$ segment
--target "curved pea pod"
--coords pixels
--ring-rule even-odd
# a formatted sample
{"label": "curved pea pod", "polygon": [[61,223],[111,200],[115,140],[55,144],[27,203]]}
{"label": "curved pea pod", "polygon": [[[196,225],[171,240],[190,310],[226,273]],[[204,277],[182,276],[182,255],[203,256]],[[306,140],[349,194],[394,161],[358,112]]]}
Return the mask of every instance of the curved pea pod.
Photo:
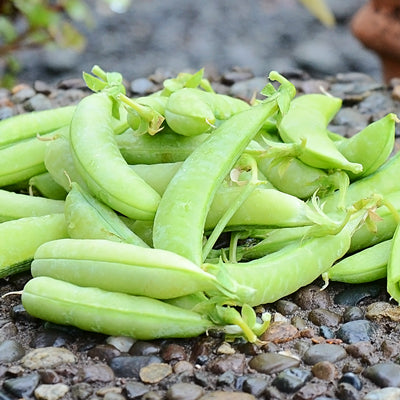
{"label": "curved pea pod", "polygon": [[335,261],[341,258],[348,250],[353,232],[365,216],[365,211],[360,211],[336,234],[331,234],[319,237],[306,238],[299,243],[293,243],[276,252],[255,260],[243,263],[205,264],[204,269],[218,277],[218,274],[228,274],[230,278],[234,280],[243,287],[249,287],[250,291],[243,290],[236,299],[230,299],[238,305],[245,304],[252,306],[273,302],[296,291],[301,287],[312,282],[331,267]]}
{"label": "curved pea pod", "polygon": [[[400,191],[400,179],[398,179],[398,175],[400,168],[400,151],[390,158],[380,167],[373,173],[358,180],[351,183],[346,192],[344,200],[344,204],[346,207],[350,206],[359,200],[365,198],[372,196],[374,194],[379,194],[385,197],[390,194]],[[334,213],[338,211],[337,207],[339,195],[337,192],[320,199],[324,204],[323,208],[326,213]]]}
{"label": "curved pea pod", "polygon": [[229,118],[233,115],[250,107],[245,101],[221,94],[210,93],[196,88],[182,88],[172,93],[168,98],[165,109],[165,118],[167,123],[171,129],[179,134],[186,136],[198,135],[209,131],[216,122],[225,120]]}
{"label": "curved pea pod", "polygon": [[189,259],[199,266],[202,262],[203,235],[206,218],[216,191],[235,164],[252,139],[257,133],[267,118],[279,111],[278,100],[284,92],[290,99],[295,95],[295,88],[276,72],[269,75],[283,83],[283,92],[279,92],[273,95],[264,102],[234,115],[219,126],[205,142],[192,152],[172,179],[162,197],[155,217],[153,229],[153,242],[155,247],[175,252]]}
{"label": "curved pea pod", "polygon": [[328,281],[328,280],[354,284],[374,281],[380,279],[385,278],[387,274],[387,267],[390,251],[391,253],[392,241],[391,239],[379,243],[346,257],[336,263],[323,275],[323,279]]}
{"label": "curved pea pod", "polygon": [[49,172],[45,172],[38,175],[33,176],[29,181],[29,187],[34,188],[43,196],[50,199],[60,200],[64,200],[67,194],[66,190],[60,185],[55,181]]}
{"label": "curved pea pod", "polygon": [[64,214],[50,214],[48,215],[22,218],[15,220],[0,223],[0,277],[4,277],[19,272],[24,271],[29,269],[31,260],[32,260],[35,252],[39,246],[46,242],[67,237],[67,233]]}
{"label": "curved pea pod", "polygon": [[352,180],[358,179],[369,175],[377,170],[389,157],[393,150],[395,138],[395,125],[399,120],[395,114],[389,113],[384,117],[372,123],[349,139],[345,138],[334,143],[339,150],[349,161],[361,164],[363,167],[362,173],[356,174],[349,171],[349,175]]}
{"label": "curved pea pod", "polygon": [[104,93],[95,93],[81,100],[76,109],[71,122],[70,137],[70,143],[76,167],[93,195],[120,213],[134,219],[151,220],[154,216],[160,200],[159,194],[144,181],[131,169],[123,158],[116,143],[112,125],[112,100]]}
{"label": "curved pea pod", "polygon": [[187,310],[150,298],[106,291],[98,288],[90,287],[82,287],[66,282],[46,277],[37,277],[27,282],[22,293],[22,303],[27,312],[35,317],[55,323],[65,325],[71,325],[87,331],[97,332],[108,335],[132,337],[141,340],[148,340],[162,338],[176,338],[195,337],[205,332],[214,325],[210,320],[197,313]]}
{"label": "curved pea pod", "polygon": [[174,253],[168,251],[138,246],[131,244],[98,239],[64,239],[46,243],[37,250],[31,269],[33,276],[48,276],[84,286],[91,286],[107,290],[164,299],[181,296],[192,293],[211,289],[218,283],[214,276],[205,272],[188,260]]}
{"label": "curved pea pod", "polygon": [[103,239],[134,244],[139,246],[148,247],[143,240],[142,240],[127,227],[112,209],[92,196],[75,182],[71,182],[71,189],[65,200],[65,216],[68,233],[71,238],[84,239]]}
{"label": "curved pea pod", "polygon": [[70,123],[75,107],[76,106],[66,106],[52,109],[21,114],[0,121],[0,148],[29,138],[34,138],[37,134],[42,135],[53,131]]}
{"label": "curved pea pod", "polygon": [[396,302],[400,304],[400,241],[400,223],[397,227],[393,236],[392,243],[388,259],[387,268],[387,291],[390,295]]}
{"label": "curved pea pod", "polygon": [[328,123],[339,110],[342,103],[341,99],[320,94],[308,94],[296,98],[292,101],[288,112],[282,119],[279,124],[279,132],[283,141],[287,143],[305,143],[298,158],[305,163],[316,168],[329,169],[341,169],[355,173],[361,173],[362,169],[362,165],[357,163],[353,163],[346,159],[337,148],[334,143],[329,137],[327,130]]}
{"label": "curved pea pod", "polygon": [[12,192],[0,189],[0,222],[26,217],[33,217],[64,212],[64,201],[51,199]]}
{"label": "curved pea pod", "polygon": [[149,135],[135,135],[131,129],[115,137],[117,143],[120,151],[125,160],[130,164],[149,164],[177,162],[183,161],[202,143],[210,136],[206,134],[188,137],[175,133],[166,125],[163,130],[153,136]]}

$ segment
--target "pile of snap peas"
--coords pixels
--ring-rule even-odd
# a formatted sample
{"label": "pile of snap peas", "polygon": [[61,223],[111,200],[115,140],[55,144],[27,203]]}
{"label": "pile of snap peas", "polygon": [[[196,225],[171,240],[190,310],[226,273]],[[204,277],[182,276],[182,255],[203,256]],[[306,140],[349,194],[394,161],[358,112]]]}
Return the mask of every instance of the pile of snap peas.
{"label": "pile of snap peas", "polygon": [[400,301],[400,185],[397,175],[400,168],[400,155],[394,151],[396,115],[389,113],[348,139],[332,132],[327,127],[342,105],[342,100],[325,93],[297,95],[294,85],[275,70],[269,74],[269,82],[252,102],[216,93],[201,70],[193,74],[183,73],[164,81],[163,88],[154,94],[136,98],[127,97],[121,74],[95,67],[83,77],[92,92],[76,105],[15,116],[0,122],[0,278],[30,269],[32,277],[22,290],[22,303],[30,315],[56,323],[75,326],[85,330],[144,339],[193,337],[213,330],[223,331],[230,338],[241,336],[254,343],[267,328],[271,316],[267,313],[257,316],[254,306],[275,302],[322,276],[327,285],[329,280],[357,283],[387,278],[387,291],[396,301]]}

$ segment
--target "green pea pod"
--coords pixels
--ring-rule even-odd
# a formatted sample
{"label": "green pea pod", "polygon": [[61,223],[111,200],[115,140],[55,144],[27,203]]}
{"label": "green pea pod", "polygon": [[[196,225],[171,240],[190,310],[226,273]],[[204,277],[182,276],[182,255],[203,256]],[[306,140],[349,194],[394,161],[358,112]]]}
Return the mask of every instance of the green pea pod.
{"label": "green pea pod", "polygon": [[364,249],[342,259],[333,265],[323,276],[324,280],[329,281],[328,280],[355,284],[375,281],[386,277],[388,260],[392,245],[392,240],[386,240],[370,247]]}
{"label": "green pea pod", "polygon": [[341,99],[320,94],[310,94],[297,97],[292,102],[288,112],[282,119],[279,124],[279,133],[284,142],[289,143],[306,143],[299,155],[300,160],[309,165],[317,168],[328,169],[342,169],[356,173],[361,173],[362,169],[362,165],[348,161],[340,152],[328,135],[327,130],[328,123],[339,110],[342,103]]}
{"label": "green pea pod", "polygon": [[148,247],[142,240],[127,227],[112,209],[92,196],[75,182],[72,182],[71,189],[68,194],[65,201],[65,215],[68,233],[71,238],[84,239],[104,239],[134,244],[139,246]]}
{"label": "green pea pod", "polygon": [[352,181],[369,175],[377,170],[389,157],[393,150],[395,138],[395,125],[399,120],[395,114],[389,113],[384,117],[372,123],[349,139],[345,138],[340,141],[336,141],[335,144],[339,150],[349,161],[361,164],[363,167],[362,173],[356,174],[349,171],[349,175]]}
{"label": "green pea pod", "polygon": [[131,218],[147,220],[151,220],[154,216],[160,200],[159,194],[145,182],[131,169],[123,158],[116,143],[112,125],[112,100],[104,93],[95,93],[83,99],[78,105],[72,119],[70,133],[70,142],[76,168],[86,183],[93,195],[115,210]]}
{"label": "green pea pod", "polygon": [[33,217],[64,212],[64,201],[45,198],[37,196],[32,196],[13,192],[0,189],[0,222],[27,217]]}
{"label": "green pea pod", "polygon": [[19,272],[29,270],[30,264],[35,252],[39,246],[46,242],[53,240],[68,237],[67,233],[64,214],[50,214],[41,216],[20,218],[15,220],[0,223],[0,278]]}
{"label": "green pea pod", "polygon": [[200,314],[187,310],[150,298],[106,291],[98,288],[77,286],[67,282],[46,277],[37,277],[27,282],[22,293],[22,303],[27,312],[32,316],[55,323],[65,325],[71,325],[87,331],[97,332],[108,335],[132,337],[141,340],[149,340],[161,338],[181,338],[198,336],[214,326],[212,322]]}
{"label": "green pea pod", "polygon": [[131,244],[98,239],[64,239],[46,243],[37,250],[31,269],[33,276],[48,276],[84,286],[96,287],[107,290],[164,299],[176,297],[211,289],[218,283],[214,276],[205,272],[188,260],[174,253],[168,251],[138,246]]}
{"label": "green pea pod", "polygon": [[74,111],[75,111],[75,106],[66,106],[52,109],[21,114],[0,121],[0,148],[29,138],[33,138],[38,135],[49,133],[63,126],[67,126],[70,122]]}
{"label": "green pea pod", "polygon": [[387,268],[387,290],[391,297],[398,303],[400,303],[400,285],[399,287],[400,279],[400,227],[399,223],[393,236],[392,243],[388,259]]}
{"label": "green pea pod", "polygon": [[244,290],[238,294],[236,299],[230,299],[231,303],[239,305],[244,304],[255,306],[273,302],[296,291],[300,288],[312,282],[319,276],[330,268],[336,260],[340,259],[348,250],[353,232],[365,217],[366,211],[361,209],[352,217],[337,234],[332,234],[316,237],[306,238],[299,243],[290,244],[281,250],[258,259],[243,263],[205,264],[204,269],[209,272],[222,277],[227,275],[234,280],[244,288],[249,287],[249,291]]}
{"label": "green pea pod", "polygon": [[172,179],[162,197],[155,217],[153,231],[153,242],[155,247],[175,252],[189,259],[199,266],[202,260],[203,232],[207,215],[214,195],[251,140],[257,133],[266,119],[277,112],[279,108],[277,100],[286,89],[288,96],[294,97],[295,91],[294,87],[277,73],[271,73],[270,77],[284,83],[282,91],[273,95],[264,102],[234,115],[218,127],[208,139],[192,152]]}
{"label": "green pea pod", "polygon": [[166,125],[163,130],[156,135],[134,135],[133,130],[128,130],[124,133],[115,137],[117,143],[120,151],[126,161],[130,164],[149,164],[184,161],[195,149],[209,137],[209,133],[190,137],[185,137],[174,132]]}
{"label": "green pea pod", "polygon": [[172,93],[168,98],[168,102],[166,103],[165,114],[166,121],[173,131],[185,136],[192,136],[201,134],[209,131],[216,122],[225,120],[229,118],[233,115],[250,107],[247,103],[242,100],[225,95],[212,93],[195,88],[183,88]]}
{"label": "green pea pod", "polygon": [[47,198],[58,200],[64,200],[67,194],[66,190],[53,179],[52,175],[48,171],[38,175],[33,176],[29,181],[29,186],[36,189],[41,195]]}

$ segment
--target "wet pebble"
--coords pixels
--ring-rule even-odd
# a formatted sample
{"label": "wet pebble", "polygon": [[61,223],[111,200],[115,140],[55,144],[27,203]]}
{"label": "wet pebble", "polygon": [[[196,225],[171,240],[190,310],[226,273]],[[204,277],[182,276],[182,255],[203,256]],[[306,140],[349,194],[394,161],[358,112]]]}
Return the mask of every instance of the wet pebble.
{"label": "wet pebble", "polygon": [[204,389],[200,386],[195,384],[187,383],[177,383],[172,385],[167,391],[166,396],[167,400],[198,400],[204,393]]}
{"label": "wet pebble", "polygon": [[140,379],[145,383],[157,383],[159,382],[171,374],[172,374],[172,368],[169,364],[163,363],[152,363],[140,369],[139,374]]}
{"label": "wet pebble", "polygon": [[82,382],[75,384],[70,387],[70,392],[73,397],[79,400],[83,400],[88,398],[93,392],[93,388],[91,384],[85,382]]}
{"label": "wet pebble", "polygon": [[144,355],[142,356],[156,355],[160,353],[160,347],[158,344],[150,342],[142,341],[136,341],[132,346],[129,351],[129,354],[134,355]]}
{"label": "wet pebble", "polygon": [[386,302],[375,302],[367,306],[366,314],[366,318],[371,320],[380,321],[384,319],[388,319],[395,322],[400,322],[400,307],[391,304]]}
{"label": "wet pebble", "polygon": [[11,339],[4,341],[0,343],[0,362],[7,363],[19,360],[20,359],[25,355],[25,351],[23,347],[18,341]]}
{"label": "wet pebble", "polygon": [[31,396],[39,383],[40,377],[38,373],[34,372],[35,373],[31,373],[15,378],[11,378],[4,381],[3,387],[6,391],[19,398],[25,398]]}
{"label": "wet pebble", "polygon": [[36,94],[35,90],[31,87],[26,85],[19,85],[15,87],[14,86],[12,93],[11,100],[13,103],[20,104],[24,102],[32,97]]}
{"label": "wet pebble", "polygon": [[111,345],[107,344],[99,344],[101,345],[94,346],[92,349],[88,350],[88,356],[94,359],[98,359],[102,361],[109,362],[114,358],[115,358],[121,355],[121,353],[118,349]]}
{"label": "wet pebble", "polygon": [[346,322],[363,319],[365,318],[365,314],[362,308],[355,306],[349,306],[348,308],[347,306],[343,314],[343,321]]}
{"label": "wet pebble", "polygon": [[320,343],[322,344],[311,345],[305,353],[302,358],[306,364],[313,365],[319,362],[324,361],[328,361],[334,363],[345,358],[347,354],[345,349],[341,345],[332,344]]}
{"label": "wet pebble", "polygon": [[341,315],[335,312],[327,310],[328,309],[319,308],[318,308],[311,310],[308,316],[309,320],[314,323],[314,324],[319,326],[323,325],[333,327],[337,326],[341,321],[342,317]]}
{"label": "wet pebble", "polygon": [[132,346],[135,342],[136,341],[132,338],[123,336],[108,336],[106,340],[107,344],[114,346],[116,348],[121,352],[128,352]]}
{"label": "wet pebble", "polygon": [[130,88],[132,92],[133,95],[145,95],[149,93],[154,92],[154,86],[155,86],[153,82],[147,78],[137,78],[130,83]]}
{"label": "wet pebble", "polygon": [[381,284],[373,282],[374,283],[370,283],[354,285],[345,289],[338,293],[334,297],[334,303],[345,306],[355,306],[362,301],[368,298],[374,298],[378,296],[382,289]]}
{"label": "wet pebble", "polygon": [[38,333],[33,339],[30,343],[31,347],[37,348],[50,347],[63,347],[71,338],[65,333],[57,330],[49,329]]}
{"label": "wet pebble", "polygon": [[279,299],[275,304],[276,310],[280,313],[285,316],[290,315],[299,310],[299,306],[293,302],[288,300],[283,299]]}
{"label": "wet pebble", "polygon": [[261,335],[260,339],[267,342],[282,343],[293,339],[298,336],[298,329],[290,323],[278,321],[279,322],[272,322],[266,331]]}
{"label": "wet pebble", "polygon": [[333,363],[329,361],[320,361],[318,362],[312,366],[311,370],[314,376],[317,378],[327,381],[333,381],[338,375],[338,371],[334,363]]}
{"label": "wet pebble", "polygon": [[368,116],[359,112],[359,111],[352,107],[342,107],[338,112],[332,121],[332,124],[341,126],[346,128],[346,136],[351,136],[357,132],[360,131],[367,126],[369,122],[368,120]]}
{"label": "wet pebble", "polygon": [[386,359],[390,359],[390,358],[398,356],[400,352],[400,347],[397,341],[386,339],[382,342],[381,347],[381,351],[382,351],[385,358]]}
{"label": "wet pebble", "polygon": [[252,358],[249,362],[250,367],[258,372],[268,374],[278,373],[288,368],[298,367],[301,361],[296,358],[276,353],[263,353]]}
{"label": "wet pebble", "polygon": [[358,104],[358,109],[359,107],[360,112],[367,114],[380,115],[381,112],[388,112],[386,111],[394,108],[393,101],[389,95],[385,93],[379,92],[373,92],[371,94]]}
{"label": "wet pebble", "polygon": [[112,359],[109,364],[114,373],[118,377],[132,377],[139,378],[139,371],[144,367],[153,363],[161,363],[162,359],[157,356],[120,356]]}
{"label": "wet pebble", "polygon": [[79,369],[76,377],[79,381],[92,382],[110,382],[114,380],[114,373],[112,369],[106,364],[101,363],[97,363],[92,365],[86,365]]}
{"label": "wet pebble", "polygon": [[360,341],[346,346],[346,349],[347,353],[356,358],[360,358],[362,361],[367,362],[371,364],[377,361],[374,355],[375,349],[371,342],[365,341]]}
{"label": "wet pebble", "polygon": [[163,347],[161,351],[161,357],[166,361],[178,360],[177,361],[188,359],[187,354],[183,346],[176,344],[171,343]]}
{"label": "wet pebble", "polygon": [[301,388],[305,383],[311,379],[313,375],[310,371],[300,368],[288,368],[278,374],[276,378],[272,381],[272,385],[276,386],[280,391],[287,393],[293,393]]}
{"label": "wet pebble", "polygon": [[38,369],[47,368],[53,368],[62,364],[74,363],[76,359],[75,355],[69,350],[65,348],[47,347],[35,349],[25,355],[21,360],[24,367],[34,370]]}
{"label": "wet pebble", "polygon": [[191,363],[187,361],[183,360],[176,362],[173,366],[173,372],[177,374],[179,374],[192,375],[194,371],[194,367],[192,363]]}
{"label": "wet pebble", "polygon": [[208,370],[216,374],[221,374],[227,371],[231,371],[238,374],[243,374],[246,364],[245,354],[238,354],[226,355],[222,355],[217,357],[208,364]]}
{"label": "wet pebble", "polygon": [[[294,400],[313,400],[317,398],[321,395],[327,393],[327,386],[323,383],[307,383],[302,387],[294,394],[293,399]],[[332,397],[328,399],[332,400]]]}
{"label": "wet pebble", "polygon": [[42,384],[37,387],[34,391],[34,395],[37,400],[57,400],[61,398],[68,393],[69,389],[68,385],[66,385],[62,383],[57,383],[59,384]]}
{"label": "wet pebble", "polygon": [[351,385],[357,390],[361,390],[363,386],[362,382],[357,374],[351,372],[347,372],[342,375],[343,376],[339,379],[338,383],[347,383]]}
{"label": "wet pebble", "polygon": [[382,363],[379,363],[375,365],[367,367],[364,371],[363,375],[369,379],[377,385],[381,387],[400,387],[400,365],[390,362],[386,362]]}
{"label": "wet pebble", "polygon": [[294,298],[296,304],[303,309],[308,310],[319,308],[325,308],[325,309],[329,308],[330,302],[330,298],[329,294],[325,291],[321,291],[319,286],[315,285],[308,285],[298,290],[295,295]]}
{"label": "wet pebble", "polygon": [[319,333],[323,338],[328,339],[333,339],[335,336],[334,332],[329,326],[322,325],[319,329]]}
{"label": "wet pebble", "polygon": [[29,112],[47,110],[52,108],[52,103],[47,96],[41,93],[38,93],[33,96],[26,101],[24,102],[24,106],[25,110]]}
{"label": "wet pebble", "polygon": [[0,331],[0,341],[4,341],[8,339],[12,339],[17,333],[17,329],[14,323],[12,322],[5,322],[3,326],[1,326]]}
{"label": "wet pebble", "polygon": [[138,399],[150,390],[148,386],[140,382],[131,381],[127,382],[123,389],[123,393],[127,398],[128,399]]}
{"label": "wet pebble", "polygon": [[244,391],[253,395],[257,397],[259,397],[263,395],[270,384],[270,381],[264,377],[255,376],[255,377],[250,376],[246,378],[245,379],[242,387]]}
{"label": "wet pebble", "polygon": [[368,320],[356,320],[345,323],[340,327],[336,333],[337,338],[341,339],[345,343],[351,344],[362,341],[370,341],[372,338],[376,330],[376,325]]}
{"label": "wet pebble", "polygon": [[363,400],[398,400],[400,397],[400,388],[390,387],[385,387],[387,388],[373,390],[364,396]]}
{"label": "wet pebble", "polygon": [[340,400],[360,400],[360,395],[357,389],[353,386],[351,384],[342,382],[343,383],[339,383],[337,387],[336,394]]}

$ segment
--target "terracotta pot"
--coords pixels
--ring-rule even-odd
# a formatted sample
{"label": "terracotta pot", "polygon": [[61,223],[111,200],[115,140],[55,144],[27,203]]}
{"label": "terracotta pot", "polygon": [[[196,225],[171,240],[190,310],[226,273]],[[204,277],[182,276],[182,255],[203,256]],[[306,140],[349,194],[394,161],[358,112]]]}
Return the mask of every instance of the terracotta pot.
{"label": "terracotta pot", "polygon": [[385,82],[389,82],[392,77],[400,77],[400,0],[370,0],[355,14],[351,22],[351,28],[354,36],[360,40],[364,45],[378,54],[382,62],[383,77]]}

